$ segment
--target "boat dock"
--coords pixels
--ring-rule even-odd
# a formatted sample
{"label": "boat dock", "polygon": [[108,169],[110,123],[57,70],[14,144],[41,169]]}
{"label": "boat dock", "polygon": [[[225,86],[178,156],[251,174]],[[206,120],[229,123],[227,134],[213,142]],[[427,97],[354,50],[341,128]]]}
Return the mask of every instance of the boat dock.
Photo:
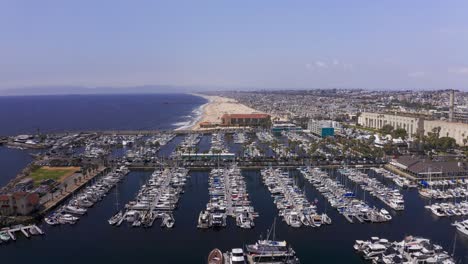
{"label": "boat dock", "polygon": [[70,185],[69,187],[70,189],[65,192],[61,195],[54,196],[52,199],[43,204],[43,208],[40,212],[39,215],[44,215],[48,213],[51,209],[53,209],[67,199],[77,192],[93,179],[101,175],[109,169],[105,167],[99,167],[95,172],[88,176],[81,182],[77,182],[77,184],[75,185]]}
{"label": "boat dock", "polygon": [[[23,225],[14,226],[10,228],[5,228],[1,230],[0,231],[0,242],[6,242],[10,240],[15,241],[17,240],[16,232],[21,232],[26,238],[30,238],[33,235],[43,235],[44,233],[38,226],[34,224],[34,225],[23,226]],[[4,235],[6,235],[10,237],[8,238],[4,237]]]}
{"label": "boat dock", "polygon": [[261,171],[262,178],[264,183],[270,192],[276,206],[279,211],[279,215],[283,217],[283,219],[289,226],[297,228],[303,226],[319,227],[323,224],[331,224],[331,219],[325,214],[318,214],[316,205],[310,203],[307,198],[303,190],[299,189],[287,171],[283,171],[279,169],[268,168]]}

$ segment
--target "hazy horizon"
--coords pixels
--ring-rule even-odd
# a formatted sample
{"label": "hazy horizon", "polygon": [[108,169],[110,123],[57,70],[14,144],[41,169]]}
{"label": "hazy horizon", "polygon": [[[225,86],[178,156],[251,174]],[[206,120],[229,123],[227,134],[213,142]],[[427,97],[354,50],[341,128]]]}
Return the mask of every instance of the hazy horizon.
{"label": "hazy horizon", "polygon": [[[334,89],[343,90],[354,90],[377,91],[384,91],[384,89],[347,88],[334,87],[324,88],[273,88],[269,89],[261,88],[243,88],[233,89],[229,87],[219,88],[221,87],[210,87],[206,89],[199,87],[160,85],[146,85],[144,86],[110,87],[96,87],[74,86],[55,86],[45,87],[41,86],[33,87],[28,87],[12,89],[0,89],[0,96],[21,96],[54,95],[108,95],[131,94],[190,94],[208,92],[239,91],[277,91],[310,90],[330,90]],[[394,92],[403,91],[441,91],[447,89],[393,89]],[[459,91],[466,92],[465,90],[461,90]]]}
{"label": "hazy horizon", "polygon": [[468,92],[468,16],[468,1],[378,1],[363,0],[350,2],[336,1],[257,1],[253,2],[197,1],[141,1],[137,3],[110,0],[69,2],[54,0],[37,1],[9,0],[0,3],[0,28],[2,32],[0,47],[0,94],[29,91],[34,94],[55,87],[82,89],[128,89],[132,87],[170,87],[185,91],[217,90],[312,89],[423,90],[456,89]]}

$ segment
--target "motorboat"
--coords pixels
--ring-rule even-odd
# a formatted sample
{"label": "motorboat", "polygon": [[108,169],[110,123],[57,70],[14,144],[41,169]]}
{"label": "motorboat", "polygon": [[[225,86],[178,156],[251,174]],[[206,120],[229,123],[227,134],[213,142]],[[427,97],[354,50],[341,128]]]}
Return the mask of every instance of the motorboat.
{"label": "motorboat", "polygon": [[210,264],[224,264],[224,260],[222,252],[218,249],[216,248],[211,251],[208,256],[208,260],[207,263]]}

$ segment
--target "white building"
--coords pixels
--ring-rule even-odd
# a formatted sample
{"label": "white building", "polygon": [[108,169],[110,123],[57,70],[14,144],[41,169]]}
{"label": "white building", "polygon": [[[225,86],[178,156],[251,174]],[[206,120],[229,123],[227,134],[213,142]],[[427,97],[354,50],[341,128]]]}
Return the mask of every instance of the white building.
{"label": "white building", "polygon": [[407,132],[409,137],[412,138],[412,136],[418,133],[422,133],[424,128],[424,121],[422,118],[416,117],[388,114],[362,112],[358,119],[358,124],[364,127],[379,129],[386,125],[391,125],[394,129],[401,128],[405,129]]}
{"label": "white building", "polygon": [[424,134],[426,135],[434,129],[434,128],[439,127],[441,128],[439,136],[441,137],[445,137],[447,136],[455,139],[457,144],[463,146],[463,138],[468,138],[468,124],[464,123],[455,122],[451,122],[438,120],[424,120]]}
{"label": "white building", "polygon": [[463,138],[468,137],[468,124],[457,122],[451,122],[439,120],[424,120],[423,118],[417,117],[398,115],[363,112],[358,119],[358,124],[364,127],[379,129],[386,125],[391,125],[394,129],[398,128],[402,128],[406,130],[410,138],[417,133],[424,133],[425,136],[435,128],[440,127],[441,128],[440,137],[444,137],[446,136],[454,138],[457,144],[463,146]]}

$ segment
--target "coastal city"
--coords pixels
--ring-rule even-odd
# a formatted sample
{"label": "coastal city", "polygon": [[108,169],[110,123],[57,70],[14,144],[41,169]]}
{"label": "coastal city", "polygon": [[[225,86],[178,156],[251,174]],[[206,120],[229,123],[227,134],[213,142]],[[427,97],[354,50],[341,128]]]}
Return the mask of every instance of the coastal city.
{"label": "coastal city", "polygon": [[[90,221],[105,202],[107,208],[104,223],[113,229],[155,228],[168,229],[167,236],[180,227],[196,236],[223,235],[223,229],[249,234],[241,244],[217,248],[204,253],[209,263],[304,263],[307,256],[297,237],[300,232],[310,236],[361,230],[349,233],[347,247],[359,260],[376,263],[459,263],[465,260],[468,242],[468,181],[468,93],[456,90],[409,92],[376,92],[360,90],[286,90],[267,92],[210,92],[191,95],[206,100],[197,111],[201,113],[192,124],[169,130],[129,130],[73,131],[54,133],[37,133],[2,136],[2,148],[27,152],[31,159],[0,189],[1,215],[0,247],[10,248],[23,243],[40,244],[51,234],[69,231],[58,226],[80,228],[81,222]],[[131,178],[140,178],[126,201],[120,195]],[[185,212],[188,199],[200,205],[198,211]],[[263,202],[273,208],[265,213],[265,206],[258,201],[260,195]],[[203,182],[194,194],[194,180]],[[426,232],[410,228],[419,223]],[[259,231],[259,221],[268,228]],[[435,235],[430,229],[437,229],[442,235]],[[404,231],[394,226],[405,225]],[[269,219],[264,215],[274,213]],[[260,233],[267,235],[258,239]]]}
{"label": "coastal city", "polygon": [[130,264],[134,263],[187,264],[468,264],[468,0],[331,1],[327,0],[286,1],[186,1],[142,0],[137,1],[93,0],[1,0],[0,13],[0,260],[8,264]]}

